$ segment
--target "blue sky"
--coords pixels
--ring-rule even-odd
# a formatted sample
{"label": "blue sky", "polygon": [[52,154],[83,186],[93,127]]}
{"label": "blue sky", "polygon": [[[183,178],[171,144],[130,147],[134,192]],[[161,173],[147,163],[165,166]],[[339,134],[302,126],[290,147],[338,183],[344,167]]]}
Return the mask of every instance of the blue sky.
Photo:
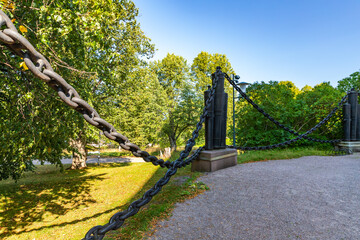
{"label": "blue sky", "polygon": [[168,53],[174,53],[187,59],[190,65],[200,51],[225,54],[230,61],[236,73],[241,76],[242,81],[250,82],[275,80],[279,81],[288,80],[294,82],[297,87],[301,88],[306,85],[314,86],[328,80],[333,86],[337,86],[337,81],[360,69],[360,1],[340,0],[336,1],[328,0],[282,0],[260,0],[236,1],[224,0],[220,1],[202,0],[133,0],[139,10],[139,21],[142,29],[155,45],[157,49],[154,59],[162,59]]}

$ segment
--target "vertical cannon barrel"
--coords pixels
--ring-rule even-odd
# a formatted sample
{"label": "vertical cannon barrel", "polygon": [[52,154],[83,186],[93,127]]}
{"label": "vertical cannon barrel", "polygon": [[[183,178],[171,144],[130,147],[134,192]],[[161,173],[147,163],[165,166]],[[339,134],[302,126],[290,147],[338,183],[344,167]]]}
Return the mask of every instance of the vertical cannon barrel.
{"label": "vertical cannon barrel", "polygon": [[360,141],[360,106],[358,103],[357,106],[357,121],[356,136],[356,141]]}
{"label": "vertical cannon barrel", "polygon": [[[214,119],[214,99],[210,104],[208,109],[208,113],[205,120],[205,149],[208,150],[212,150],[213,148],[213,137]],[[205,106],[206,104],[206,102],[210,95],[210,86],[208,86],[208,91],[207,89],[204,93]]]}
{"label": "vertical cannon barrel", "polygon": [[351,137],[351,141],[356,141],[357,137],[356,138],[357,126],[357,116],[358,94],[354,89],[351,89],[349,96],[349,103],[351,106],[351,134],[350,132]]}
{"label": "vertical cannon barrel", "polygon": [[226,93],[224,94],[223,111],[224,109],[222,122],[221,129],[221,148],[226,148],[226,136],[227,114],[228,98],[228,94]]}
{"label": "vertical cannon barrel", "polygon": [[344,141],[350,141],[351,139],[351,105],[349,103],[345,103],[343,106],[344,127]]}
{"label": "vertical cannon barrel", "polygon": [[[224,91],[224,73],[222,72],[220,67],[217,67],[215,74],[215,78],[217,79],[217,85],[215,89],[214,113],[214,128],[213,145],[214,149],[218,149],[225,148],[226,146],[225,138],[226,134],[226,121],[224,121],[224,114],[226,113],[225,109],[228,107],[224,107],[227,102],[227,97]],[[223,126],[225,123],[225,127]]]}

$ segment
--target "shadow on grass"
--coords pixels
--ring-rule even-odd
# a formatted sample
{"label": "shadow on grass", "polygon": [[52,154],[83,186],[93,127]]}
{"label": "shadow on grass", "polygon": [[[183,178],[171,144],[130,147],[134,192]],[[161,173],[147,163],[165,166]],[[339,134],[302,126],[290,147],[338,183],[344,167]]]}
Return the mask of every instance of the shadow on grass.
{"label": "shadow on grass", "polygon": [[[43,221],[47,214],[53,215],[55,219],[60,216],[72,210],[87,206],[95,202],[90,193],[92,184],[96,180],[101,180],[106,178],[105,174],[100,174],[85,176],[87,169],[79,170],[71,170],[64,173],[59,173],[55,171],[47,171],[43,169],[52,168],[45,165],[39,173],[28,174],[17,183],[8,181],[4,184],[4,182],[0,182],[0,199],[3,199],[0,203],[0,230],[2,230],[0,234],[0,240],[11,235],[16,235],[25,232],[29,232],[39,230],[45,228],[51,228],[55,226],[61,226],[69,224],[73,224],[80,221],[84,221],[85,219],[42,227],[29,230],[25,230],[26,227],[34,223]],[[98,168],[104,168],[128,166],[128,163],[113,163],[96,166]],[[34,182],[27,183],[30,177]],[[90,168],[96,167],[93,165],[89,165]],[[115,210],[110,208],[109,212]]]}
{"label": "shadow on grass", "polygon": [[[108,232],[104,239],[104,240],[127,239],[143,239],[144,236],[152,234],[153,229],[157,226],[157,222],[168,217],[176,203],[181,202],[186,199],[192,198],[208,189],[203,183],[199,184],[194,184],[195,180],[202,174],[198,172],[191,172],[191,166],[187,166],[187,167],[179,169],[176,174],[172,176],[170,180],[162,189],[158,194],[154,196],[152,200],[141,208],[137,214],[127,219],[122,227],[117,230]],[[126,204],[121,207],[120,211],[124,211],[134,201],[142,197],[144,193],[154,186],[165,174],[168,169],[159,168],[138,193]],[[172,161],[178,157],[178,154],[172,157]]]}
{"label": "shadow on grass", "polygon": [[[0,203],[0,232],[0,239],[13,235],[19,235],[25,232],[32,232],[57,227],[66,226],[71,230],[71,225],[87,221],[102,215],[125,210],[131,202],[138,199],[158,181],[164,175],[167,170],[159,168],[154,173],[137,193],[125,204],[110,208],[104,211],[95,213],[93,215],[81,218],[71,221],[36,227],[27,230],[26,227],[31,225],[35,222],[40,222],[44,221],[45,215],[48,212],[56,216],[60,216],[74,209],[94,204],[95,200],[90,195],[91,188],[94,180],[101,180],[106,178],[105,174],[100,174],[89,176],[85,176],[87,170],[79,170],[66,172],[70,175],[63,178],[57,178],[48,183],[46,179],[40,182],[33,184],[9,184],[2,186],[0,181],[0,198],[5,199],[4,203]],[[116,231],[112,231],[108,233],[106,239],[117,239],[122,238],[127,239],[131,238],[140,239],[142,234],[151,228],[154,219],[162,216],[172,208],[173,204],[181,199],[186,198],[190,193],[184,186],[182,179],[180,183],[176,180],[172,179],[154,199],[142,208],[139,213],[126,221],[123,227]],[[105,168],[120,167],[132,165],[128,163],[109,163],[98,166],[94,164],[89,165],[90,168]],[[176,175],[186,179],[195,179],[198,174],[190,172],[189,168],[182,169]],[[96,225],[102,225],[107,223],[110,217],[104,222],[97,222]],[[42,177],[51,176],[51,172],[47,172]],[[84,235],[93,226],[89,225],[89,229],[84,229]]]}

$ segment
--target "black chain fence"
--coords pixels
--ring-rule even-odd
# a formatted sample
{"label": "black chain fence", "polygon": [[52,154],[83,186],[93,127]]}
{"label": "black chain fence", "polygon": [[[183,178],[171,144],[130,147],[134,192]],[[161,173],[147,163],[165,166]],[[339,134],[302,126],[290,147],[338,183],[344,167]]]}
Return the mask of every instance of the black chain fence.
{"label": "black chain fence", "polygon": [[[307,136],[308,134],[301,134],[280,123],[280,122],[276,120],[272,117],[254,102],[252,101],[250,97],[245,94],[238,85],[236,85],[234,81],[225,73],[225,77],[229,82],[241,95],[241,96],[257,110],[272,122],[279,127],[287,131],[292,134],[300,137],[301,135],[301,138],[294,138],[299,140],[303,138],[312,141],[324,143],[336,143],[341,141],[341,139],[329,140],[324,140],[312,138]],[[255,150],[268,149],[272,148],[279,147],[293,143],[294,142],[289,142],[295,139],[293,139],[282,143],[267,146],[259,147],[247,147],[247,149],[242,149],[245,150]],[[348,92],[348,94],[344,96],[338,104],[324,120],[328,121],[333,115],[345,102],[349,94]],[[308,132],[312,130],[311,128]],[[309,133],[313,132],[314,130]],[[330,118],[329,116],[331,114]],[[315,129],[319,128],[315,126],[317,128]]]}
{"label": "black chain fence", "polygon": [[[120,133],[109,123],[100,117],[96,110],[80,97],[76,90],[54,71],[47,59],[34,48],[32,44],[19,33],[9,18],[4,12],[0,10],[0,27],[6,25],[5,29],[0,31],[0,42],[11,50],[15,54],[23,58],[27,66],[33,74],[42,80],[58,93],[59,97],[68,105],[83,115],[84,119],[92,125],[103,131],[106,137],[119,143],[122,148],[126,150],[131,151],[134,156],[141,157],[147,162],[163,167],[167,167],[168,169],[164,176],[150,189],[139,199],[131,203],[125,211],[119,212],[113,215],[107,224],[93,227],[86,234],[84,240],[99,240],[103,239],[106,233],[111,230],[115,230],[121,227],[126,219],[134,215],[146,204],[151,201],[154,196],[161,191],[162,187],[167,184],[172,176],[176,174],[177,170],[189,164],[198,157],[203,148],[199,148],[189,157],[199,133],[208,114],[208,109],[215,96],[215,89],[218,83],[218,77],[214,74],[212,75],[213,85],[210,89],[210,93],[209,97],[206,101],[200,119],[192,133],[192,137],[186,143],[185,150],[180,153],[180,157],[176,160],[172,162],[163,160],[151,155],[147,152],[142,150],[135,144],[130,142],[128,138]],[[340,106],[344,104],[348,95],[344,96],[338,105],[320,122],[314,127],[303,134],[297,132],[278,122],[256,104],[244,93],[240,89],[225,72],[225,76],[232,86],[255,108],[266,117],[278,126],[298,137],[281,143],[267,146],[251,147],[227,146],[233,148],[244,150],[257,150],[270,149],[291,144],[301,139],[307,139],[313,141],[331,143],[337,142],[340,140],[320,140],[307,137],[307,136],[329,120],[334,114]],[[7,100],[1,93],[0,100]]]}

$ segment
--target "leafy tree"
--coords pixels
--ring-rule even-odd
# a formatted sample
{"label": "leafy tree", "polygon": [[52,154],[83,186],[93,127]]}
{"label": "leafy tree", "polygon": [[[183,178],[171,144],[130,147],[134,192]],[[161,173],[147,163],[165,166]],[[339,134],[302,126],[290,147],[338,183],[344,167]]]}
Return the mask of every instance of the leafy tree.
{"label": "leafy tree", "polygon": [[129,74],[126,79],[121,85],[120,90],[117,95],[112,96],[103,101],[100,108],[106,110],[104,115],[108,116],[107,120],[113,124],[115,128],[120,129],[122,133],[132,140],[132,142],[142,147],[159,142],[157,137],[165,121],[165,114],[167,110],[167,105],[168,99],[165,90],[160,84],[155,73],[151,72],[149,68],[139,67]]}
{"label": "leafy tree", "polygon": [[350,76],[338,81],[338,85],[337,87],[340,91],[345,92],[346,92],[352,89],[353,88],[357,90],[359,90],[360,88],[360,74],[358,71],[351,74],[350,75]]}
{"label": "leafy tree", "polygon": [[[298,132],[303,133],[309,130],[322,120],[340,101],[342,96],[340,91],[331,86],[330,83],[323,83],[312,88],[308,86],[303,88],[301,91],[291,82],[287,81],[283,82],[277,82],[271,81],[268,83],[263,82],[250,85],[247,90],[248,93],[254,101],[275,119]],[[237,141],[239,145],[248,146],[257,146],[274,144],[288,140],[296,137],[275,125],[266,118],[244,100],[242,100],[238,103],[237,122],[236,128],[237,134]],[[341,122],[341,109],[328,122],[310,136],[322,139],[336,139],[342,137]]]}
{"label": "leafy tree", "polygon": [[[133,2],[128,0],[112,1],[50,1],[46,2],[38,0],[31,1],[17,0],[9,5],[7,0],[2,8],[15,21],[15,25],[32,44],[49,59],[55,71],[65,78],[79,93],[81,97],[97,109],[102,106],[103,100],[112,105],[116,104],[106,99],[117,95],[120,88],[127,77],[139,64],[143,64],[142,57],[151,57],[153,52],[153,46],[141,30],[136,20],[138,11]],[[79,143],[73,146],[74,154],[78,154],[80,161],[74,161],[73,168],[85,167],[86,153],[84,147],[87,141],[93,139],[97,131],[93,128],[89,128],[81,116],[64,105],[51,90],[47,89],[41,81],[35,78],[28,71],[23,73],[19,66],[25,71],[26,66],[5,47],[1,45],[2,54],[0,58],[0,62],[3,69],[1,79],[1,92],[11,99],[11,107],[7,101],[1,101],[1,136],[4,149],[14,149],[11,153],[2,151],[1,162],[2,172],[1,179],[11,176],[18,178],[23,171],[31,168],[31,159],[35,158],[54,163],[58,163],[64,149],[69,149],[70,140]],[[14,134],[20,134],[19,138],[14,138]],[[12,129],[13,132],[6,132],[5,129]],[[6,169],[10,164],[13,169]],[[20,147],[21,141],[25,142]]]}
{"label": "leafy tree", "polygon": [[[247,89],[247,93],[253,100],[256,103],[274,118],[284,124],[289,126],[293,126],[299,112],[295,112],[293,111],[296,105],[295,97],[299,90],[290,81],[279,82],[275,81],[271,81],[268,83],[263,82],[251,84]],[[285,131],[277,127],[243,99],[242,99],[237,103],[236,122],[236,128],[237,144],[247,146],[257,146],[273,144],[284,141],[290,138],[291,135]]]}
{"label": "leafy tree", "polygon": [[[9,177],[17,179],[21,176],[22,172],[33,168],[32,159],[39,159],[43,161],[47,161],[61,166],[59,155],[60,157],[63,153],[63,149],[69,149],[67,140],[74,135],[70,130],[72,126],[70,121],[72,116],[67,113],[67,107],[59,101],[51,100],[57,97],[51,88],[50,91],[43,83],[34,79],[30,76],[13,67],[8,67],[6,72],[0,72],[1,90],[4,96],[0,101],[0,179],[5,179]],[[8,59],[10,63],[13,59]]]}
{"label": "leafy tree", "polygon": [[[229,75],[234,73],[231,65],[228,59],[225,54],[220,54],[216,53],[214,54],[210,54],[206,52],[200,52],[194,59],[191,68],[192,73],[195,80],[195,87],[198,92],[202,93],[206,90],[208,85],[211,85],[211,74],[216,71],[216,67],[220,66],[222,71]],[[228,93],[231,88],[230,84],[225,84]]]}
{"label": "leafy tree", "polygon": [[[296,127],[297,131],[307,131],[321,121],[325,117],[329,114],[332,109],[339,103],[341,99],[345,94],[339,90],[335,88],[328,82],[324,82],[315,86],[315,87],[310,90],[301,92],[297,97],[297,101],[301,107],[297,110],[302,112],[301,122]],[[324,139],[337,139],[342,138],[342,109],[339,109],[333,117],[325,124],[312,134],[313,137]]]}
{"label": "leafy tree", "polygon": [[181,137],[189,128],[194,126],[199,115],[195,113],[198,112],[197,105],[195,103],[197,98],[192,88],[193,84],[191,80],[190,70],[185,59],[182,57],[172,54],[168,54],[164,59],[151,63],[151,70],[157,75],[159,82],[166,92],[167,100],[166,106],[167,110],[165,116],[165,122],[162,128],[162,134],[159,135],[167,138],[172,150],[176,150],[178,142],[181,138]]}

